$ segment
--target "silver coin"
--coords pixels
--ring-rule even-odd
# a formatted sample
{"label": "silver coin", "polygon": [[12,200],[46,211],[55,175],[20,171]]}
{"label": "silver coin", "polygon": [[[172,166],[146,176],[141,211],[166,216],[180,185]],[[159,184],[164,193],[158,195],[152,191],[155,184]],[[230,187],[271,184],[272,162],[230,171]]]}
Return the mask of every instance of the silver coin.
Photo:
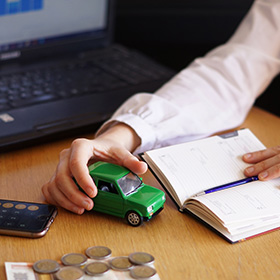
{"label": "silver coin", "polygon": [[104,274],[109,271],[110,268],[108,264],[104,262],[98,261],[90,263],[85,267],[84,271],[85,269],[86,274],[93,276],[103,275]]}
{"label": "silver coin", "polygon": [[124,256],[120,257],[116,257],[110,260],[109,263],[112,269],[117,270],[122,270],[122,271],[131,269],[133,266],[133,264],[129,261],[128,257]]}
{"label": "silver coin", "polygon": [[99,260],[107,258],[111,256],[112,251],[108,247],[102,246],[94,246],[86,249],[86,254],[89,258],[93,259],[97,259]]}
{"label": "silver coin", "polygon": [[80,266],[84,265],[87,261],[87,257],[83,254],[77,253],[71,253],[64,255],[61,259],[62,263],[67,266]]}
{"label": "silver coin", "polygon": [[151,254],[143,252],[133,252],[135,253],[131,253],[128,257],[131,263],[132,262],[134,264],[141,265],[148,264],[152,264],[154,262],[154,258]]}
{"label": "silver coin", "polygon": [[45,274],[49,274],[57,272],[60,268],[60,267],[59,263],[53,260],[46,259],[44,260],[40,260],[34,263],[33,266],[33,270],[38,273]]}
{"label": "silver coin", "polygon": [[82,280],[84,276],[84,274],[83,270],[77,267],[73,266],[67,266],[62,268],[57,272],[56,272],[55,276],[57,280]]}
{"label": "silver coin", "polygon": [[131,277],[135,279],[150,279],[154,276],[155,276],[157,272],[156,271],[155,269],[149,266],[145,265],[138,265],[140,266],[135,266],[135,267],[131,269],[130,274]]}

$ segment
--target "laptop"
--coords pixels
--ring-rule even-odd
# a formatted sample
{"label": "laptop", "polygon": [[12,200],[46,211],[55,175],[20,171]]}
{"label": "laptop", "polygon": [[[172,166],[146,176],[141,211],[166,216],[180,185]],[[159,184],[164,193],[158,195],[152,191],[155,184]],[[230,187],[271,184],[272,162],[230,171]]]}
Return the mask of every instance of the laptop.
{"label": "laptop", "polygon": [[173,71],[167,68],[138,52],[113,43],[114,17],[114,0],[0,0],[0,150],[5,151],[15,148],[20,148],[32,144],[62,136],[67,136],[69,132],[78,134],[85,130],[93,132],[102,123],[107,120],[122,103],[132,95],[138,92],[153,92],[174,75]]}

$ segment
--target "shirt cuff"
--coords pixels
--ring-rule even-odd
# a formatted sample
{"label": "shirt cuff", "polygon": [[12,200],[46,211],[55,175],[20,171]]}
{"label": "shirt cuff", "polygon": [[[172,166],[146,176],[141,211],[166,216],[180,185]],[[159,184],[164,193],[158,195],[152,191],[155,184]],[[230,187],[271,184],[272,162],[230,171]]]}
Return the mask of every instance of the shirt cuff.
{"label": "shirt cuff", "polygon": [[120,115],[113,118],[104,123],[97,132],[96,135],[97,136],[105,132],[105,131],[119,123],[124,123],[129,126],[134,130],[141,140],[141,144],[137,147],[133,153],[134,154],[138,154],[143,152],[149,150],[153,149],[156,138],[155,134],[152,128],[141,118],[136,115],[130,114],[123,114],[125,115]]}

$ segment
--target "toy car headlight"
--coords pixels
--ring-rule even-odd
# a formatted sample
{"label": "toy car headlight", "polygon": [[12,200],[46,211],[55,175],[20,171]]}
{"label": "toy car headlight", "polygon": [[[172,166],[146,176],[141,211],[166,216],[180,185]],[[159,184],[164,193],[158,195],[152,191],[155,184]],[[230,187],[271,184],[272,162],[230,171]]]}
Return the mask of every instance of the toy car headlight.
{"label": "toy car headlight", "polygon": [[153,206],[152,205],[148,207],[147,208],[148,213],[149,212],[153,211]]}

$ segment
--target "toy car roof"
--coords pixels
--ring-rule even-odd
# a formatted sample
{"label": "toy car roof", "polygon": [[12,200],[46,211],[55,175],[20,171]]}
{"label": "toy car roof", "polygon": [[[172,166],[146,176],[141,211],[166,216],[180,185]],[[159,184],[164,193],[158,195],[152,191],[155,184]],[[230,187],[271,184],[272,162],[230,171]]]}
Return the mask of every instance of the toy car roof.
{"label": "toy car roof", "polygon": [[130,172],[127,168],[115,164],[104,162],[97,162],[89,166],[89,171],[91,176],[94,175],[99,177],[100,178],[108,179],[111,180],[115,180],[121,178]]}

